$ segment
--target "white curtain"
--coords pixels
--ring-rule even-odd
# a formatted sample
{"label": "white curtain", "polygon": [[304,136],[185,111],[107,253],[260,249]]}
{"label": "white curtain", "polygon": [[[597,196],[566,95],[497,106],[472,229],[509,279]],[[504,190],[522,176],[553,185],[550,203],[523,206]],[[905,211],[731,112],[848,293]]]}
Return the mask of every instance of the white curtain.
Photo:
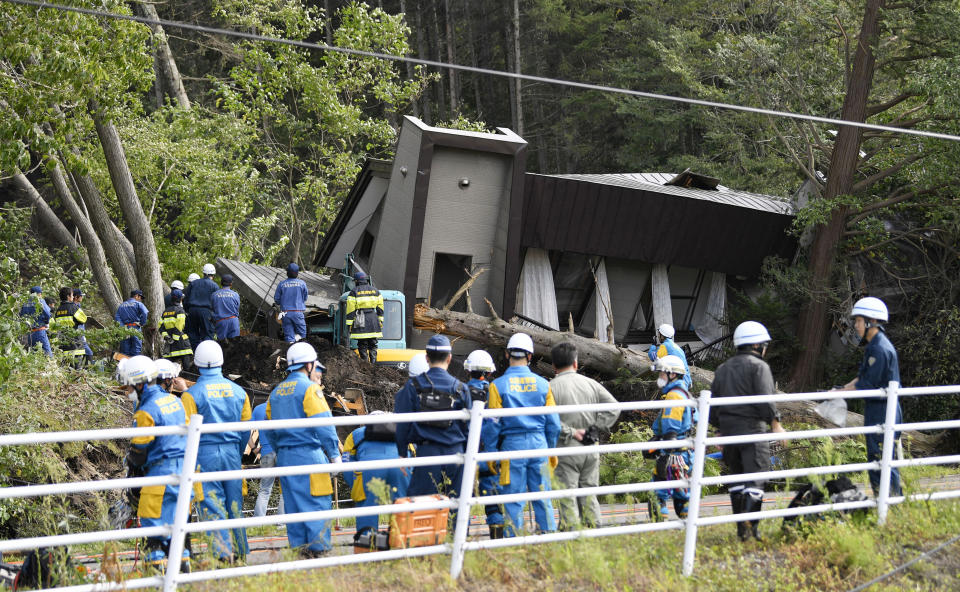
{"label": "white curtain", "polygon": [[601,342],[609,342],[607,327],[612,323],[613,313],[612,304],[605,260],[601,259],[599,264],[594,273],[596,277],[595,304],[596,326],[597,339]]}
{"label": "white curtain", "polygon": [[696,334],[705,344],[710,343],[721,337],[725,334],[725,327],[723,323],[725,314],[726,296],[726,275],[719,272],[712,272],[709,283],[708,300],[700,315],[694,321]]}
{"label": "white curtain", "polygon": [[665,323],[673,325],[672,307],[670,293],[669,277],[666,264],[654,264],[652,271],[652,296],[654,325],[655,329]]}
{"label": "white curtain", "polygon": [[529,248],[526,254],[517,291],[517,311],[521,314],[559,331],[558,311],[552,269],[547,252],[543,249]]}

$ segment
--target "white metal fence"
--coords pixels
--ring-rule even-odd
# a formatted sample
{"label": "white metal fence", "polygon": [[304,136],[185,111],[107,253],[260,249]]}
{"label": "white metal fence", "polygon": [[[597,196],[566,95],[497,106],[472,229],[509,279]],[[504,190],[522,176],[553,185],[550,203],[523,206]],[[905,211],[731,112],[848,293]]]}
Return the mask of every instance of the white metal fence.
{"label": "white metal fence", "polygon": [[[0,541],[0,552],[158,536],[171,536],[168,566],[163,575],[58,588],[78,592],[163,586],[164,591],[174,591],[179,583],[440,554],[451,554],[450,576],[459,577],[466,551],[673,529],[685,531],[683,571],[686,576],[693,572],[699,526],[810,514],[825,511],[876,507],[881,525],[885,522],[889,506],[910,499],[934,500],[960,497],[960,489],[891,497],[889,485],[891,468],[904,466],[960,463],[960,455],[893,460],[895,431],[960,429],[960,420],[895,424],[897,401],[903,396],[959,394],[960,386],[902,388],[892,382],[886,389],[714,398],[704,390],[697,399],[511,409],[485,409],[481,402],[463,411],[205,424],[202,416],[192,416],[188,426],[115,429],[0,435],[0,446],[131,438],[135,436],[185,434],[187,441],[182,475],[130,478],[0,488],[0,499],[68,494],[155,485],[180,485],[174,524],[157,527],[102,531]],[[444,508],[458,511],[452,542],[432,546],[181,573],[181,559],[186,533],[349,517],[399,513]],[[202,482],[432,465],[461,463],[464,468],[459,498],[436,502],[363,507],[215,521],[189,522],[193,483]],[[345,426],[424,421],[466,420],[469,427],[465,453],[452,455],[202,473],[194,471],[201,433],[323,426]],[[700,419],[692,439],[501,452],[479,452],[482,419],[553,413],[612,410],[631,411],[679,407],[697,407]],[[680,487],[691,490],[686,519],[602,527],[491,540],[468,540],[471,506],[582,496],[633,493]],[[477,463],[496,460],[624,452],[691,447],[694,456],[689,479],[486,496],[473,496]],[[798,507],[728,515],[701,516],[702,487],[747,481],[865,471],[880,470],[880,487],[875,500]],[[711,407],[789,401],[814,401],[857,398],[886,398],[887,411],[883,425],[736,436],[707,437]],[[703,477],[706,446],[858,435],[883,434],[882,458],[878,461],[712,477]]]}

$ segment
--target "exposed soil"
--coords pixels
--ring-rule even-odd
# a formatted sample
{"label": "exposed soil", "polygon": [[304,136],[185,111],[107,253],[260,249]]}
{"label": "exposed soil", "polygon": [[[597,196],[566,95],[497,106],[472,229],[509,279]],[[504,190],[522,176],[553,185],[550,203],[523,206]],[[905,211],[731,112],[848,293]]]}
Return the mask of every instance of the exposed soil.
{"label": "exposed soil", "polygon": [[[342,346],[336,346],[323,339],[310,337],[309,342],[317,351],[319,359],[325,366],[324,384],[327,391],[342,394],[346,388],[359,388],[363,390],[368,410],[392,411],[394,396],[406,381],[406,373],[389,367],[374,365],[362,360],[351,350]],[[284,357],[289,344],[284,341],[249,334],[222,342],[224,354],[224,375],[239,375],[235,382],[248,389],[253,404],[258,404],[266,400],[271,389],[286,376]]]}

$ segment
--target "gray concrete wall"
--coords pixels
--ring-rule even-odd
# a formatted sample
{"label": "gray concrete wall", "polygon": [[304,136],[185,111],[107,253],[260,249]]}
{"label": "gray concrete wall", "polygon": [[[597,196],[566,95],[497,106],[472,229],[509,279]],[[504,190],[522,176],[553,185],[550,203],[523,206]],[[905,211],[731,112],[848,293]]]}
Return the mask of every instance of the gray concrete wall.
{"label": "gray concrete wall", "polygon": [[[394,161],[388,190],[384,200],[381,218],[378,222],[370,265],[370,273],[379,289],[387,289],[402,290],[409,239],[414,191],[417,175],[420,146],[421,131],[416,125],[405,119],[401,131]],[[405,176],[401,171],[404,167],[407,171]]]}
{"label": "gray concrete wall", "polygon": [[[432,284],[435,254],[439,252],[471,256],[474,264],[500,268],[488,269],[471,287],[471,298],[474,310],[486,311],[483,297],[498,303],[501,294],[491,294],[494,277],[499,273],[501,287],[503,271],[503,253],[496,262],[495,254],[499,242],[501,251],[505,250],[506,240],[505,220],[501,220],[501,212],[509,199],[511,174],[511,158],[505,155],[476,152],[438,146],[434,154],[430,179],[417,291],[417,298],[429,298]],[[469,185],[461,188],[460,179],[469,179]]]}

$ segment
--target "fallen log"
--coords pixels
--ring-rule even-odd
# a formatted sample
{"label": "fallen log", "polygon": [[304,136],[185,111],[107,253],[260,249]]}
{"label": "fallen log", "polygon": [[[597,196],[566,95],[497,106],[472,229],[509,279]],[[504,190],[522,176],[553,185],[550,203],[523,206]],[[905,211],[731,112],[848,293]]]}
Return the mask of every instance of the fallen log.
{"label": "fallen log", "polygon": [[[568,332],[550,331],[509,322],[498,317],[490,318],[475,314],[435,309],[418,303],[415,308],[414,327],[463,338],[482,344],[500,348],[504,347],[509,337],[518,332],[528,333],[534,341],[535,354],[549,361],[552,348],[562,342],[571,342],[577,347],[579,366],[608,377],[617,377],[622,369],[636,376],[651,372],[651,362],[645,353],[640,353],[609,343],[605,343]],[[778,407],[785,421],[805,423],[828,428],[837,427],[815,412],[816,402],[807,401],[779,402]],[[904,432],[910,436],[910,447],[916,455],[931,455],[936,449],[940,436],[917,432]],[[709,388],[715,378],[712,371],[690,365],[691,376],[699,388]],[[863,415],[848,411],[846,427],[863,426]]]}

